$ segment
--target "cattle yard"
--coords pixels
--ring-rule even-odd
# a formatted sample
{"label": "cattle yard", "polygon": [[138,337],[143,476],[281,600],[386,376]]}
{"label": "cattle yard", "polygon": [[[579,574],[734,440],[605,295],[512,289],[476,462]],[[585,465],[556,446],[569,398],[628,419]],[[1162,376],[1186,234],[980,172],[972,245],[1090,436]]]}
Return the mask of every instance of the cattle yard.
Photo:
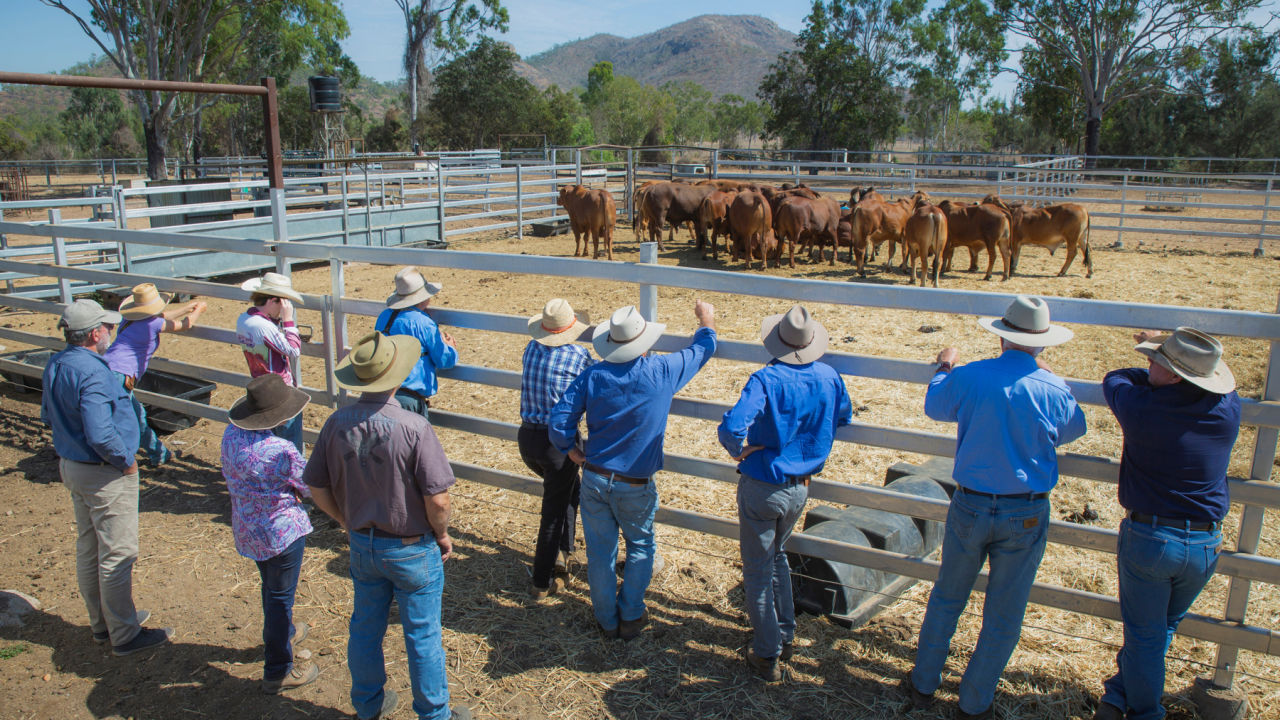
{"label": "cattle yard", "polygon": [[[1155,321],[1187,321],[1223,335],[1243,399],[1276,392],[1274,312],[1279,288],[1269,185],[1222,183],[1223,197],[1168,214],[1144,222],[1133,190],[1090,186],[1072,195],[1093,213],[1094,276],[1086,279],[1079,261],[1060,279],[1061,256],[1030,248],[1012,280],[983,282],[960,255],[938,290],[907,288],[907,277],[873,263],[862,281],[842,257],[835,265],[807,260],[738,277],[742,264],[703,258],[682,231],[654,257],[644,256],[626,218],[629,191],[644,174],[635,167],[582,179],[614,188],[620,217],[612,262],[572,261],[573,237],[534,238],[515,227],[486,227],[550,214],[548,197],[506,208],[524,217],[442,217],[450,251],[350,247],[290,253],[290,257],[348,260],[296,265],[293,282],[309,296],[300,320],[321,330],[302,361],[302,378],[315,400],[305,413],[306,427],[318,429],[335,400],[327,375],[334,355],[369,328],[397,264],[415,263],[446,288],[432,308],[457,339],[465,366],[445,374],[433,419],[460,477],[454,513],[460,556],[446,567],[445,640],[453,692],[482,718],[715,717],[889,717],[902,707],[896,684],[909,667],[929,585],[919,583],[869,625],[851,631],[811,615],[800,619],[799,654],[784,685],[764,688],[748,678],[737,653],[746,637],[733,524],[732,470],[714,438],[714,424],[759,362],[758,320],[800,298],[831,330],[833,359],[847,379],[859,426],[839,442],[809,504],[878,501],[869,494],[892,464],[945,453],[952,428],[927,420],[921,409],[928,362],[943,345],[959,346],[962,361],[994,354],[993,340],[973,321],[976,314],[998,314],[1012,292],[1043,294],[1077,337],[1044,357],[1086,403],[1091,432],[1065,449],[1064,478],[1054,494],[1055,533],[1036,582],[1043,586],[997,698],[998,717],[1088,718],[1121,636],[1119,622],[1104,617],[1115,594],[1114,531],[1120,517],[1113,486],[1120,431],[1097,397],[1096,384],[1108,368],[1140,364],[1128,334]],[[234,552],[218,464],[219,412],[239,396],[243,361],[227,334],[245,301],[237,287],[157,277],[160,288],[198,294],[210,301],[206,328],[160,347],[157,366],[201,372],[219,383],[206,418],[173,436],[183,453],[176,466],[143,474],[142,554],[135,583],[138,602],[180,632],[174,647],[122,671],[87,644],[69,547],[72,522],[35,397],[6,384],[0,394],[0,485],[13,511],[0,517],[0,586],[21,588],[43,602],[43,611],[26,629],[0,628],[0,640],[27,648],[11,660],[0,702],[38,717],[165,716],[176,706],[202,714],[215,706],[234,717],[342,717],[346,705],[345,640],[350,591],[341,531],[319,522],[310,542],[296,612],[314,628],[309,646],[324,673],[319,684],[286,700],[263,702],[252,693],[260,635],[254,567]],[[640,297],[670,329],[659,349],[671,349],[693,330],[692,299],[713,301],[724,349],[681,395],[667,433],[668,470],[657,481],[664,510],[658,540],[667,564],[649,593],[654,632],[629,645],[605,644],[592,631],[584,576],[546,606],[524,604],[537,515],[536,492],[503,424],[517,422],[521,320],[559,294],[597,319]],[[1197,676],[1214,674],[1221,636],[1223,609],[1238,605],[1242,578],[1253,578],[1244,627],[1280,628],[1274,557],[1280,557],[1280,531],[1261,520],[1275,489],[1265,482],[1275,460],[1275,419],[1243,428],[1230,465],[1238,500],[1225,526],[1229,547],[1257,531],[1256,559],[1240,556],[1220,567],[1170,651],[1171,718],[1194,718],[1185,690]],[[1280,718],[1280,659],[1257,643],[1229,663],[1257,718]],[[838,174],[801,179],[825,194],[873,184],[889,193],[977,199],[992,191],[990,182],[876,182],[867,175]],[[8,349],[53,344],[54,302],[14,297],[0,328]],[[39,256],[36,278],[13,277],[16,287],[60,281],[124,285],[109,255],[99,266],[60,272]],[[426,203],[460,202],[472,215],[503,206],[498,187],[429,194]],[[976,594],[955,637],[961,661],[976,638],[983,597]],[[811,548],[928,577],[928,569],[841,547]],[[3,225],[14,248],[49,242],[44,230]],[[246,249],[256,241],[213,240],[194,231],[178,246]],[[403,650],[391,641],[387,658],[393,688],[407,687]],[[65,229],[68,241],[112,242],[83,224]],[[949,664],[941,695],[952,699],[958,676]],[[576,163],[555,172],[574,179],[594,168]],[[493,185],[517,181],[510,170],[490,173]],[[911,717],[946,717],[946,705]],[[915,509],[926,518],[945,511],[926,505]],[[1260,236],[1266,241],[1263,257],[1252,257]]]}

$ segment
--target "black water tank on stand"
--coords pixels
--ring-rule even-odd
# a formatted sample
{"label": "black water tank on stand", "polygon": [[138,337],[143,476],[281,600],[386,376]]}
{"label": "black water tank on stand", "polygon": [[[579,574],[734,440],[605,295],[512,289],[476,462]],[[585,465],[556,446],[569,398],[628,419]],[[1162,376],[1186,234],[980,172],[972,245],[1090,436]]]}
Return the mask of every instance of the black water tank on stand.
{"label": "black water tank on stand", "polygon": [[311,108],[311,112],[338,112],[342,110],[339,78],[331,76],[311,76],[308,80]]}

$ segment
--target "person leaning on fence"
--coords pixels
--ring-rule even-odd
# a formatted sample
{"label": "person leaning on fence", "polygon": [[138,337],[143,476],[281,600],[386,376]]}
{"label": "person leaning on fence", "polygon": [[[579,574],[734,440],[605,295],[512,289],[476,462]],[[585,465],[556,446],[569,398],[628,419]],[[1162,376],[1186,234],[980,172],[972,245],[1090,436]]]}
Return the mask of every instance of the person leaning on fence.
{"label": "person leaning on fence", "polygon": [[386,674],[382,647],[393,595],[397,604],[407,652],[414,711],[420,719],[470,718],[470,710],[461,705],[450,708],[441,626],[443,564],[454,550],[448,529],[451,512],[449,489],[456,481],[444,452],[427,418],[401,407],[392,395],[419,361],[419,344],[412,336],[388,336],[375,332],[362,337],[334,371],[338,386],[362,393],[358,401],[334,412],[324,424],[302,478],[311,487],[314,503],[347,530],[354,595],[348,651],[352,702],[360,719],[390,715],[398,703],[396,692],[385,688]]}
{"label": "person leaning on fence", "polygon": [[960,683],[957,719],[991,718],[995,687],[1018,641],[1031,586],[1044,552],[1049,515],[1049,492],[1059,481],[1055,448],[1083,436],[1086,431],[1085,417],[1064,381],[1053,373],[1038,357],[1044,348],[1067,342],[1074,334],[1067,328],[1051,324],[1048,305],[1039,297],[1017,296],[1001,318],[982,318],[980,325],[1000,338],[1001,356],[956,367],[957,349],[948,347],[937,354],[938,368],[926,392],[925,414],[934,420],[959,423],[953,477],[957,486],[949,506],[938,576],[931,592],[919,636],[915,665],[905,683],[916,706],[928,705],[940,683],[952,636],[984,561],[990,564],[980,635]]}
{"label": "person leaning on fence", "polygon": [[78,586],[88,612],[94,643],[111,643],[114,655],[123,656],[168,643],[174,629],[142,628],[149,612],[136,610],[132,595],[132,569],[138,555],[138,469],[135,457],[138,449],[139,428],[128,392],[116,379],[101,354],[110,342],[112,328],[122,320],[118,313],[105,310],[95,302],[81,298],[66,307],[59,322],[68,346],[50,359],[44,371],[40,418],[50,426],[62,481],[70,492],[77,526],[76,561]]}
{"label": "person leaning on fence", "polygon": [[784,546],[805,505],[810,477],[821,471],[833,444],[837,427],[851,423],[852,405],[842,378],[832,367],[819,361],[828,347],[828,331],[798,304],[787,313],[765,317],[760,332],[766,350],[774,359],[749,378],[736,405],[725,414],[718,430],[720,444],[739,462],[737,497],[745,603],[753,634],[744,652],[749,667],[764,680],[774,682],[782,679],[779,661],[791,658],[796,625],[790,574]]}
{"label": "person leaning on fence", "polygon": [[[648,618],[643,598],[652,576],[655,552],[653,526],[658,499],[653,476],[663,465],[663,439],[673,396],[690,381],[715,353],[714,306],[698,300],[693,310],[700,324],[688,347],[678,352],[660,356],[645,355],[666,329],[664,324],[647,322],[634,306],[623,307],[594,329],[593,346],[603,361],[585,369],[569,386],[550,413],[549,436],[556,449],[584,467],[579,505],[588,562],[588,580],[595,619],[606,637],[629,640],[639,636]],[[619,529],[626,542],[626,558],[620,589],[614,573]],[[578,448],[578,425],[585,412],[588,435],[582,450]]]}
{"label": "person leaning on fence", "polygon": [[1104,396],[1122,430],[1124,440],[1119,474],[1118,499],[1127,512],[1119,530],[1118,557],[1119,595],[1125,643],[1117,655],[1118,672],[1106,681],[1095,719],[1157,720],[1166,714],[1160,703],[1164,686],[1165,656],[1176,628],[1216,568],[1222,542],[1221,522],[1230,507],[1226,472],[1240,425],[1241,407],[1233,375],[1222,358],[1222,346],[1214,337],[1184,326],[1165,336],[1148,330],[1135,336],[1137,351],[1148,357],[1148,369],[1132,368],[1110,371],[1103,380]]}
{"label": "person leaning on fence", "polygon": [[314,682],[320,671],[314,664],[303,668],[294,666],[293,643],[301,642],[307,635],[308,625],[293,623],[293,608],[307,536],[312,530],[307,511],[300,499],[311,495],[301,478],[306,462],[293,444],[270,431],[300,414],[310,398],[304,391],[287,386],[278,375],[266,374],[249,381],[245,395],[228,410],[229,421],[221,441],[221,465],[231,502],[233,534],[237,552],[255,562],[260,573],[263,616],[264,670],[261,688],[268,695]]}
{"label": "person leaning on fence", "polygon": [[116,332],[116,338],[104,355],[108,366],[127,390],[140,427],[140,449],[146,453],[150,466],[158,466],[168,461],[173,455],[147,423],[145,407],[132,393],[146,371],[152,357],[158,349],[162,332],[172,333],[185,331],[193,327],[207,307],[203,301],[193,301],[175,308],[165,309],[170,299],[162,297],[153,283],[145,283],[133,287],[131,296],[120,304],[119,311],[123,319]]}
{"label": "person leaning on fence", "polygon": [[427,283],[417,268],[405,267],[397,272],[395,278],[395,291],[387,300],[387,308],[380,313],[375,321],[375,330],[388,335],[406,335],[415,338],[420,345],[420,359],[409,376],[396,392],[395,399],[405,409],[427,416],[431,398],[438,390],[436,370],[452,368],[457,364],[458,355],[453,338],[447,333],[442,332],[427,312],[432,297],[443,289],[439,283]]}
{"label": "person leaning on fence", "polygon": [[[290,278],[269,271],[260,278],[253,278],[242,283],[241,288],[251,293],[251,307],[238,317],[236,327],[237,337],[242,346],[251,378],[269,374],[279,375],[287,385],[296,387],[299,383],[292,373],[290,362],[300,357],[302,341],[296,325],[294,303],[302,304],[302,297],[292,287]],[[293,442],[299,453],[303,452],[303,422],[301,413],[272,431],[278,436]]]}
{"label": "person leaning on fence", "polygon": [[543,480],[543,494],[539,527],[533,561],[531,595],[535,601],[540,601],[563,588],[573,550],[580,488],[579,467],[552,444],[548,434],[548,423],[551,409],[561,398],[565,390],[580,373],[593,364],[589,351],[574,342],[589,329],[586,313],[575,313],[567,301],[557,298],[547,302],[540,314],[530,317],[527,330],[532,337],[523,352],[520,406],[521,425],[517,436],[520,455],[525,464]]}

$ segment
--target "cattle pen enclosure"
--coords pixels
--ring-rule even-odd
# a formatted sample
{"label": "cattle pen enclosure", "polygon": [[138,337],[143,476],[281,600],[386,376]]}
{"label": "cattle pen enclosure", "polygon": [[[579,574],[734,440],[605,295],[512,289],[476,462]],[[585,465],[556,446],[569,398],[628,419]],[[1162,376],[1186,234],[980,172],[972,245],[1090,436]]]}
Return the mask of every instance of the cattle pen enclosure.
{"label": "cattle pen enclosure", "polygon": [[[313,431],[339,397],[328,380],[332,363],[380,310],[395,265],[414,264],[446,284],[433,315],[457,332],[464,364],[446,374],[434,419],[458,474],[460,560],[447,569],[445,640],[456,693],[476,706],[481,717],[778,717],[892,717],[900,699],[891,686],[910,663],[927,584],[916,587],[879,620],[852,633],[810,616],[800,622],[801,657],[782,688],[753,686],[734,659],[745,633],[734,566],[733,469],[714,442],[714,424],[764,355],[756,339],[759,317],[803,300],[832,331],[831,363],[847,377],[858,414],[812,493],[815,502],[862,505],[940,520],[946,506],[878,491],[885,469],[896,460],[951,455],[953,429],[926,421],[920,409],[934,351],[946,344],[961,346],[962,360],[989,356],[994,348],[971,318],[1002,313],[1009,291],[1048,296],[1056,320],[1077,329],[1076,341],[1045,356],[1087,405],[1091,434],[1066,449],[1054,517],[1091,506],[1102,516],[1094,525],[1055,521],[1021,645],[1012,662],[996,706],[1007,717],[1088,717],[1119,636],[1114,591],[1114,486],[1119,434],[1100,401],[1098,383],[1105,368],[1140,364],[1127,337],[1131,329],[1189,324],[1223,336],[1246,399],[1246,425],[1232,460],[1233,508],[1225,531],[1229,549],[1170,654],[1171,690],[1181,691],[1197,673],[1245,687],[1257,717],[1271,717],[1280,671],[1273,628],[1280,627],[1280,534],[1262,522],[1280,493],[1269,481],[1276,454],[1277,372],[1276,260],[1242,253],[1156,252],[1129,247],[1100,254],[1094,279],[1052,277],[1058,264],[1041,253],[1023,259],[1024,274],[1002,285],[954,272],[941,291],[898,286],[906,279],[878,272],[866,282],[849,282],[848,266],[804,263],[796,270],[727,274],[680,240],[644,263],[628,229],[619,228],[620,264],[568,259],[570,239],[508,238],[498,223],[480,218],[457,222],[450,251],[292,243],[89,225],[0,224],[9,236],[93,243],[137,243],[259,256],[268,265],[299,263],[294,280],[307,296],[302,318],[319,329],[303,358],[302,377],[314,396],[305,423]],[[689,307],[697,293],[717,304],[723,349],[673,406],[666,470],[660,478],[660,546],[669,563],[651,592],[655,632],[630,646],[610,647],[591,637],[584,579],[550,606],[524,607],[524,563],[532,548],[537,486],[514,456],[515,402],[524,321],[548,296],[563,295],[596,317],[639,299],[671,325],[658,350],[677,348],[694,325]],[[191,703],[253,676],[253,576],[230,548],[215,459],[223,412],[246,380],[230,326],[247,296],[234,285],[147,276],[162,289],[209,298],[209,323],[190,339],[166,338],[155,365],[220,382],[212,409],[156,397],[147,400],[209,418],[178,437],[191,446],[177,469],[144,476],[143,558],[137,592],[179,629],[182,675],[153,667],[144,681],[170,703]],[[316,615],[328,686],[301,698],[295,709],[326,718],[343,703],[344,559],[340,532],[318,525],[305,570],[299,613]],[[16,556],[0,561],[0,583],[49,589],[59,600],[38,626],[74,649],[82,614],[64,562],[66,511],[49,531],[19,514],[0,517],[0,536],[10,557],[38,535],[41,560],[61,569],[35,572]],[[13,296],[0,335],[6,345],[59,347],[52,319],[72,281],[119,288],[144,280],[141,274],[10,257],[0,271],[43,278],[57,288],[50,300]],[[29,400],[5,392],[3,438],[30,454],[0,480],[19,499],[47,495],[52,477]],[[50,666],[95,714],[157,715],[119,707],[90,681],[110,661],[80,660],[49,642]],[[800,536],[793,548],[927,580],[937,564]],[[968,615],[957,634],[955,652],[963,659],[977,629]],[[36,694],[23,678],[13,699],[29,705]],[[960,194],[977,190],[974,178],[957,178],[952,187]],[[203,594],[172,587],[192,579],[209,587]],[[391,652],[391,677],[403,677],[403,656]],[[943,694],[955,690],[955,666],[949,664]],[[1272,193],[1255,189],[1257,205],[1268,208]],[[205,619],[191,628],[186,613]]]}

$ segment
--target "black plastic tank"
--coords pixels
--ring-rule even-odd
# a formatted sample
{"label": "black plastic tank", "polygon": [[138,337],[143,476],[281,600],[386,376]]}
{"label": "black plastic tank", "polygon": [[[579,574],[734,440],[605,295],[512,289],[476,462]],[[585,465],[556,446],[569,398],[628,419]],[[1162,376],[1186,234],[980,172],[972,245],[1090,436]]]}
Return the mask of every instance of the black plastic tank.
{"label": "black plastic tank", "polygon": [[310,93],[311,111],[316,112],[336,112],[342,110],[340,84],[339,78],[332,76],[313,76],[307,79]]}

